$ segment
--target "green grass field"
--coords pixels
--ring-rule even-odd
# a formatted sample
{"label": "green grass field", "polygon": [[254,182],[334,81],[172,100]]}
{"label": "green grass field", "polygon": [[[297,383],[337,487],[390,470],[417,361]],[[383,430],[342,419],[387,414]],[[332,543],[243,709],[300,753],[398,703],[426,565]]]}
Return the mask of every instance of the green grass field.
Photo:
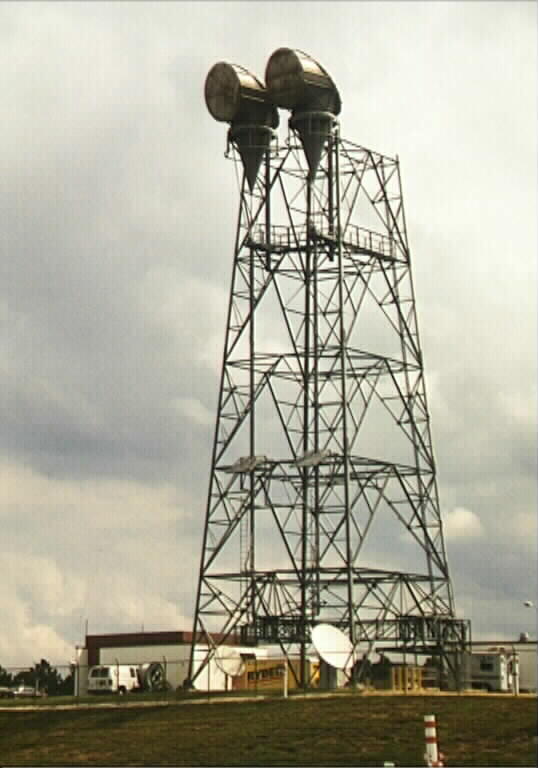
{"label": "green grass field", "polygon": [[295,696],[288,699],[262,699],[251,702],[197,701],[159,706],[130,707],[126,698],[118,708],[100,707],[91,709],[18,711],[14,709],[0,712],[0,765],[107,766],[171,765],[240,766],[271,766],[276,765],[323,766],[341,765],[382,766],[385,760],[400,766],[423,766],[424,741],[423,714],[437,715],[439,741],[448,766],[536,766],[536,699],[527,697],[427,696],[364,696],[350,694],[324,698]]}

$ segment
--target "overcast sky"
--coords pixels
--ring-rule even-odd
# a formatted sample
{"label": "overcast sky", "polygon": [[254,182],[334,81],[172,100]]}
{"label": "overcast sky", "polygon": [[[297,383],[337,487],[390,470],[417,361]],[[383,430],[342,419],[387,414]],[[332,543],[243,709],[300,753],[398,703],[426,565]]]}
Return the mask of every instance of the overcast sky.
{"label": "overcast sky", "polygon": [[513,2],[342,2],[0,3],[0,181],[1,305],[0,370],[2,413],[0,476],[0,665],[30,664],[42,657],[65,664],[83,638],[85,620],[91,632],[190,628],[201,546],[238,198],[233,168],[223,157],[227,127],[212,120],[202,98],[206,74],[217,60],[233,60],[263,77],[268,58],[277,47],[290,46],[307,51],[329,71],[342,94],[341,132],[346,139],[400,159],[442,508],[458,614],[472,619],[474,638],[514,638],[525,629],[535,638],[535,613],[522,605],[536,595],[536,497],[537,5]]}

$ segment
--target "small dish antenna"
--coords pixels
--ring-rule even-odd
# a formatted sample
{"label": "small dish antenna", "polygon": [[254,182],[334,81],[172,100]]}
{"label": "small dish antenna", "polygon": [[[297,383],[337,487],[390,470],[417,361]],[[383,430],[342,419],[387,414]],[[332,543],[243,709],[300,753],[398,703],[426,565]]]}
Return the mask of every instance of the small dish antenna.
{"label": "small dish antenna", "polygon": [[244,661],[237,649],[220,647],[216,649],[214,658],[217,666],[223,673],[231,677],[236,677],[243,674],[245,667]]}
{"label": "small dish antenna", "polygon": [[338,628],[328,624],[318,624],[312,631],[311,638],[315,649],[323,661],[335,668],[350,671],[355,662],[355,657],[353,645],[347,636]]}

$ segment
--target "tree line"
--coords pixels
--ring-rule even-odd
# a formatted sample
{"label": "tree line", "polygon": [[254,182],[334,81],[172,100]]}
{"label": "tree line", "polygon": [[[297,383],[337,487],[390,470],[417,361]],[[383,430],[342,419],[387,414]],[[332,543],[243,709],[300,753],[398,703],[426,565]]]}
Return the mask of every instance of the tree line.
{"label": "tree line", "polygon": [[36,689],[41,693],[53,696],[58,695],[73,695],[74,691],[74,678],[71,670],[65,677],[45,659],[42,659],[32,667],[20,670],[14,674],[11,673],[0,665],[0,687],[16,687],[20,685],[28,686]]}

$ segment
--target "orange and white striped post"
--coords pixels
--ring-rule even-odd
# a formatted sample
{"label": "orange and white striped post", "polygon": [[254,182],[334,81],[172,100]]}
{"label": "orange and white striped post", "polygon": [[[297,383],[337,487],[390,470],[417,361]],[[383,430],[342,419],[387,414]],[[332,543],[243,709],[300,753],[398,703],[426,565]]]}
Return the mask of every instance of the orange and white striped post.
{"label": "orange and white striped post", "polygon": [[444,764],[443,763],[444,755],[439,752],[438,745],[435,715],[424,715],[425,736],[426,750],[424,757],[428,768],[442,768]]}

